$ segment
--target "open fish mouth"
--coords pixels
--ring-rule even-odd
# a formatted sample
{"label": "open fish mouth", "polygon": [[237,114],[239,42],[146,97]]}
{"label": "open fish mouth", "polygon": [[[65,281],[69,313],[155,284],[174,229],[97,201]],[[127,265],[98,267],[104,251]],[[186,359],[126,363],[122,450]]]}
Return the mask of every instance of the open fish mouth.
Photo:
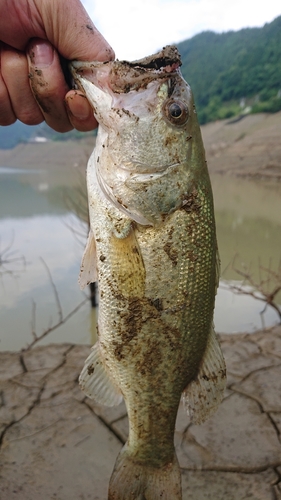
{"label": "open fish mouth", "polygon": [[[168,79],[178,70],[181,65],[181,60],[179,52],[175,46],[167,46],[156,54],[132,62],[126,61],[98,62],[90,62],[72,61],[70,65],[70,70],[76,83],[77,81],[77,73],[91,81],[95,78],[95,84],[97,84],[102,88],[108,87],[115,93],[127,93],[133,90],[138,90],[141,88],[146,88],[148,84],[156,79]],[[105,65],[107,65],[107,71],[103,70]]]}

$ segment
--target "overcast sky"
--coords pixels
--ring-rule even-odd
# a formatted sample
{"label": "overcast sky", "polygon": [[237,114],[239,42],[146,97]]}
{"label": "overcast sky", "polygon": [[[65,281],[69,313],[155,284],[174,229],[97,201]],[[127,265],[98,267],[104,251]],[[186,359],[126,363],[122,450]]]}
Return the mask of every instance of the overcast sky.
{"label": "overcast sky", "polygon": [[245,27],[263,26],[266,22],[270,22],[281,14],[281,0],[267,0],[263,1],[251,0],[82,0],[83,4],[98,28],[114,49],[118,59],[132,60],[151,54],[163,46],[172,43],[177,43],[205,30],[220,32],[231,30],[238,30]]}

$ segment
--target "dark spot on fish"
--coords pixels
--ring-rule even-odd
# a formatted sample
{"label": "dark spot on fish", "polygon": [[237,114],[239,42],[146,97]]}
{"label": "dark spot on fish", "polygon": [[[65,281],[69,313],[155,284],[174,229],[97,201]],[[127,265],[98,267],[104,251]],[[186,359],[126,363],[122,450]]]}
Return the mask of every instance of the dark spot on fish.
{"label": "dark spot on fish", "polygon": [[125,326],[124,330],[122,333],[122,341],[129,342],[137,335],[142,323],[142,315],[143,305],[142,300],[138,297],[132,297],[128,299],[128,310],[127,314],[123,319]]}
{"label": "dark spot on fish", "polygon": [[194,188],[192,192],[183,198],[182,209],[188,213],[192,212],[196,213],[200,213],[201,206],[201,202],[198,198],[198,191]]}
{"label": "dark spot on fish", "polygon": [[164,246],[163,248],[165,252],[168,256],[174,266],[176,266],[178,261],[178,253],[177,249],[173,246],[173,242],[172,241],[168,241]]}
{"label": "dark spot on fish", "polygon": [[146,376],[147,374],[151,374],[157,370],[158,362],[162,359],[162,354],[159,342],[159,340],[155,339],[150,339],[147,345],[145,352],[145,356],[140,358],[136,363],[136,367],[139,372],[142,376]]}
{"label": "dark spot on fish", "polygon": [[174,140],[174,137],[172,137],[168,135],[165,139],[164,144],[164,146],[170,146],[168,145],[173,144]]}
{"label": "dark spot on fish", "polygon": [[93,32],[94,30],[92,26],[88,24],[86,26],[87,29]]}
{"label": "dark spot on fish", "polygon": [[174,231],[174,227],[172,225],[168,233],[169,238],[171,239],[173,235]]}
{"label": "dark spot on fish", "polygon": [[151,300],[151,304],[159,311],[162,311],[163,309],[163,300],[159,298],[155,298],[157,299]]}
{"label": "dark spot on fish", "polygon": [[198,260],[198,254],[197,256],[194,252],[190,251],[189,251],[187,255],[190,261],[195,262]]}
{"label": "dark spot on fish", "polygon": [[114,350],[114,354],[117,360],[120,361],[125,357],[123,353],[122,352],[123,346],[122,344],[118,344],[118,346],[117,344]]}
{"label": "dark spot on fish", "polygon": [[97,164],[99,161],[99,155],[97,158]]}
{"label": "dark spot on fish", "polygon": [[99,255],[101,256],[99,257],[101,262],[104,262],[106,259],[107,258],[103,255]]}
{"label": "dark spot on fish", "polygon": [[90,365],[90,367],[89,365],[87,369],[88,375],[92,375],[93,374],[95,369],[94,365]]}
{"label": "dark spot on fish", "polygon": [[131,85],[130,84],[126,84],[124,87],[124,93],[126,93],[130,92],[131,88]]}
{"label": "dark spot on fish", "polygon": [[130,118],[131,116],[131,115],[130,111],[125,109],[126,108],[122,108],[123,113],[129,116]]}
{"label": "dark spot on fish", "polygon": [[116,199],[118,203],[124,207],[124,208],[128,208],[126,204],[125,205],[120,197],[117,197]]}

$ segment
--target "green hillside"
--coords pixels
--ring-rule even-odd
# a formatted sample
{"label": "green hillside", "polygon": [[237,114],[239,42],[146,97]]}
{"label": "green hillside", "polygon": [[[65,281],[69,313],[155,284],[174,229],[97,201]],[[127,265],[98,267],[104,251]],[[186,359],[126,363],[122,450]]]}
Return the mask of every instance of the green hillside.
{"label": "green hillside", "polygon": [[254,112],[275,112],[281,109],[281,15],[272,22],[261,28],[250,28],[218,34],[210,31],[204,32],[177,45],[182,56],[182,73],[192,88],[194,95],[199,116],[201,123],[234,116],[244,110]]}

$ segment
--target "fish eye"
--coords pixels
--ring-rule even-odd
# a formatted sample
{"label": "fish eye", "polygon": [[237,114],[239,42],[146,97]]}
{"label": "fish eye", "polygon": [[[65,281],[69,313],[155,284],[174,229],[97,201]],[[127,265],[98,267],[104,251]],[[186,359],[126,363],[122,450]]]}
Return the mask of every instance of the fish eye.
{"label": "fish eye", "polygon": [[165,103],[163,108],[164,114],[164,115],[169,121],[175,125],[181,126],[185,124],[187,122],[189,115],[188,107],[185,104],[185,103],[180,100],[168,99]]}

